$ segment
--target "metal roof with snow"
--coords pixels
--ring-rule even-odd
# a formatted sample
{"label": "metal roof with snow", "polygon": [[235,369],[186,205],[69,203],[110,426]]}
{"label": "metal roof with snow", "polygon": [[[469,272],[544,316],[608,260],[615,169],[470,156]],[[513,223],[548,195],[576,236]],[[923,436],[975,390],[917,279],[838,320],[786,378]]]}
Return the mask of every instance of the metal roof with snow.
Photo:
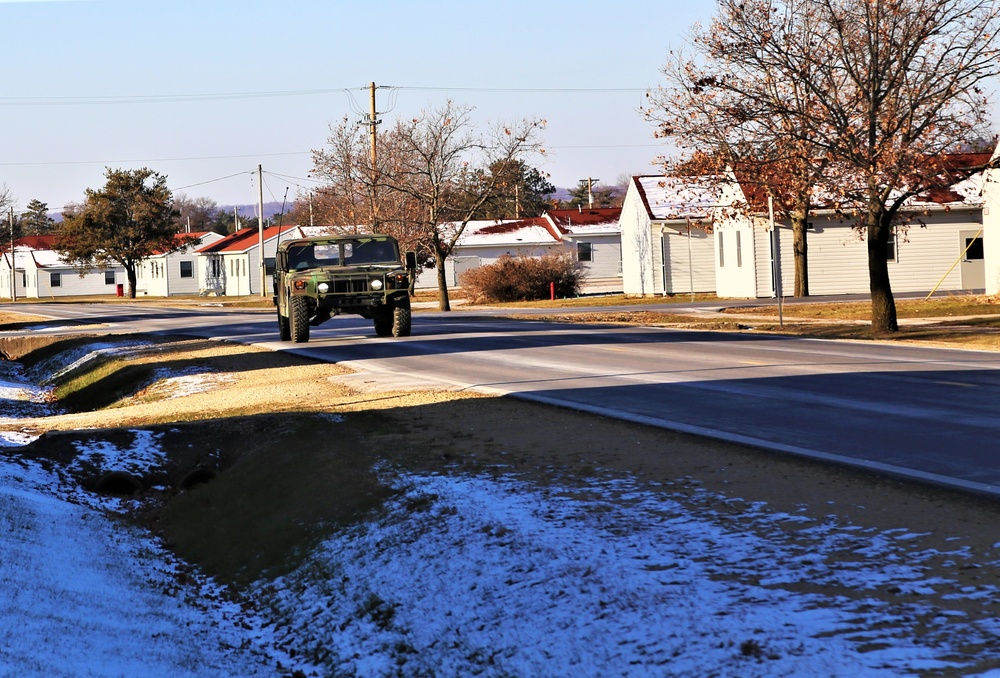
{"label": "metal roof with snow", "polygon": [[687,219],[700,220],[711,218],[713,210],[718,206],[722,191],[722,184],[728,180],[718,176],[673,177],[659,176],[634,176],[633,181],[651,219],[659,221],[682,221]]}
{"label": "metal roof with snow", "polygon": [[464,247],[546,245],[558,244],[560,239],[550,226],[547,220],[541,217],[515,220],[488,220],[470,221],[459,240],[459,246]]}
{"label": "metal roof with snow", "polygon": [[580,235],[617,234],[621,232],[620,220],[622,208],[580,208],[576,209],[555,209],[546,211],[545,215],[560,235]]}

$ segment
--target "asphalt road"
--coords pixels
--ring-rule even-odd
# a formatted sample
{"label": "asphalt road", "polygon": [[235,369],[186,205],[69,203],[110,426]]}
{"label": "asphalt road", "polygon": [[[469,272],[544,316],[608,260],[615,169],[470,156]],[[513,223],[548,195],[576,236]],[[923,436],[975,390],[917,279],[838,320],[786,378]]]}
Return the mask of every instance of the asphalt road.
{"label": "asphalt road", "polygon": [[109,324],[110,330],[178,333],[255,343],[346,364],[380,378],[485,390],[786,452],[833,460],[981,492],[1000,494],[1000,353],[830,341],[750,334],[581,325],[518,320],[463,311],[415,314],[413,336],[404,339],[376,338],[369,322],[357,317],[338,317],[313,330],[309,344],[279,343],[273,314],[247,313],[202,307],[185,310],[135,305],[17,305],[20,311]]}

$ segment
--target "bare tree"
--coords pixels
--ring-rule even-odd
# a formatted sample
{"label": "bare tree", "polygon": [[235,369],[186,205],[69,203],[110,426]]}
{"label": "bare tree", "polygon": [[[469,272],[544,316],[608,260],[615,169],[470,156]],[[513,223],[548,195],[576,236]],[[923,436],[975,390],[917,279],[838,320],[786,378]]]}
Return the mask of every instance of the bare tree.
{"label": "bare tree", "polygon": [[178,214],[175,221],[178,232],[202,232],[211,230],[218,220],[220,213],[219,205],[212,198],[204,197],[191,198],[184,194],[179,194],[173,197],[173,208]]}
{"label": "bare tree", "polygon": [[454,250],[468,223],[486,202],[502,194],[501,182],[507,167],[512,167],[531,154],[543,151],[537,134],[545,123],[541,120],[529,119],[513,124],[494,123],[483,135],[473,130],[470,107],[458,105],[449,100],[439,108],[424,111],[412,120],[400,120],[389,135],[393,141],[393,153],[382,180],[391,192],[404,196],[418,207],[415,223],[429,246],[437,271],[440,311],[450,311],[445,262]]}
{"label": "bare tree", "polygon": [[489,202],[502,196],[504,177],[524,168],[524,158],[542,149],[536,135],[544,124],[541,120],[525,120],[512,125],[495,124],[481,135],[473,128],[470,108],[448,101],[436,109],[428,110],[409,120],[400,120],[378,135],[377,167],[373,168],[366,134],[346,120],[332,128],[327,147],[313,152],[315,176],[324,182],[314,196],[314,214],[321,214],[325,224],[337,230],[377,227],[379,231],[394,235],[406,249],[416,251],[419,260],[437,267],[440,309],[450,310],[445,264],[470,220]]}
{"label": "bare tree", "polygon": [[663,70],[667,84],[649,94],[651,106],[645,110],[646,118],[658,124],[657,136],[668,138],[686,154],[665,163],[669,171],[719,177],[722,182],[734,175],[747,193],[748,205],[733,205],[734,209],[750,213],[761,210],[761,199],[771,198],[779,218],[788,218],[792,226],[795,273],[795,296],[808,296],[807,228],[813,190],[828,163],[804,118],[818,103],[812,90],[803,84],[814,68],[812,53],[787,49],[795,41],[809,42],[820,27],[807,19],[802,10],[803,0],[718,0],[716,14],[707,30],[695,25],[690,37],[691,57],[681,51],[671,53]]}
{"label": "bare tree", "polygon": [[661,124],[660,132],[691,148],[704,148],[708,159],[751,168],[766,179],[764,185],[801,231],[803,256],[805,223],[812,188],[821,181],[835,203],[858,205],[865,215],[860,226],[867,243],[874,334],[898,330],[887,264],[887,240],[904,204],[913,196],[955,180],[954,160],[947,155],[985,134],[988,103],[979,86],[999,72],[995,45],[1000,7],[992,0],[719,0],[719,15],[708,32],[694,31],[694,43],[702,61],[676,59],[664,69],[672,85],[657,93],[650,116]]}
{"label": "bare tree", "polygon": [[887,241],[901,209],[911,197],[955,181],[948,153],[984,135],[988,126],[988,101],[980,86],[999,72],[995,37],[1000,26],[1000,6],[992,0],[809,0],[809,19],[824,27],[815,42],[790,45],[794,49],[813,55],[811,76],[805,83],[820,103],[805,119],[812,138],[822,138],[825,152],[844,169],[845,176],[831,182],[850,201],[864,206],[863,229],[866,237],[872,306],[872,331],[876,334],[896,331],[898,326],[887,266]]}

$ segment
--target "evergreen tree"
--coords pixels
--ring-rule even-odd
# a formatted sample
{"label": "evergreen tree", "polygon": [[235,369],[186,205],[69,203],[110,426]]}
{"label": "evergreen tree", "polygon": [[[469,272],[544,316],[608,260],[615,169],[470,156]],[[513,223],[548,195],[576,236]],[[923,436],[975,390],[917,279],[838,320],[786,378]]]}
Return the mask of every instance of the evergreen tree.
{"label": "evergreen tree", "polygon": [[28,204],[25,212],[20,215],[18,221],[20,225],[20,230],[22,235],[44,235],[54,233],[56,229],[56,222],[48,214],[48,205],[36,199],[32,199]]}

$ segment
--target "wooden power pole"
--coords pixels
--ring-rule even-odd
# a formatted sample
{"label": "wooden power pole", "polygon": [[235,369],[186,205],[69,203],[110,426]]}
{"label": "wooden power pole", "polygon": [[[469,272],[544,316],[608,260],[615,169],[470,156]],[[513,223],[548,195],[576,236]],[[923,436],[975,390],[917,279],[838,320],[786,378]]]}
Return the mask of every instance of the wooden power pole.
{"label": "wooden power pole", "polygon": [[371,187],[370,191],[371,211],[371,227],[373,232],[378,232],[378,217],[377,198],[376,194],[378,181],[377,156],[377,126],[380,122],[376,107],[376,84],[373,80],[369,85],[370,91],[370,111],[366,123],[369,127],[371,174]]}

